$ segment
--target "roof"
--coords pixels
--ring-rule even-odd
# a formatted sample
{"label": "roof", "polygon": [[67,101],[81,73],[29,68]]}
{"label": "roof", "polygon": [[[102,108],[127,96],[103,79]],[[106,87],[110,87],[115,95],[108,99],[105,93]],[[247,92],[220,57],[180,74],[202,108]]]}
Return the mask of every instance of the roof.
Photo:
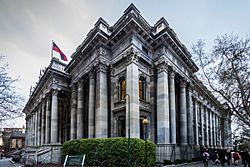
{"label": "roof", "polygon": [[25,138],[25,134],[20,131],[12,131],[10,138]]}
{"label": "roof", "polygon": [[137,31],[137,34],[141,36],[148,44],[152,46],[157,47],[163,43],[167,43],[168,45],[172,47],[175,52],[186,64],[190,68],[192,72],[197,72],[198,68],[191,58],[192,57],[185,45],[181,43],[176,34],[169,26],[168,22],[163,18],[159,19],[154,26],[151,26],[143,17],[138,9],[132,3],[124,12],[124,13],[117,21],[113,26],[109,26],[109,25],[104,19],[100,18],[98,20],[95,24],[93,29],[90,30],[85,39],[76,49],[76,50],[72,55],[72,59],[70,63],[66,66],[65,71],[70,73],[79,63],[83,59],[87,56],[95,46],[101,43],[111,48],[123,37],[127,34],[134,29],[133,31]]}

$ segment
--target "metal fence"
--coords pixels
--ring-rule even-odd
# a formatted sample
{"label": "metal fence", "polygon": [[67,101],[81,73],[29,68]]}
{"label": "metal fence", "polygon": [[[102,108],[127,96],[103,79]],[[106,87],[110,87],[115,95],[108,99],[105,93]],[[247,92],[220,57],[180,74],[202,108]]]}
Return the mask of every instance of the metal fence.
{"label": "metal fence", "polygon": [[195,158],[199,158],[200,156],[200,147],[196,147],[188,145],[184,145],[168,144],[157,144],[156,151],[156,161],[159,162],[163,162],[164,160],[168,160],[172,162],[173,162],[176,160],[192,160]]}

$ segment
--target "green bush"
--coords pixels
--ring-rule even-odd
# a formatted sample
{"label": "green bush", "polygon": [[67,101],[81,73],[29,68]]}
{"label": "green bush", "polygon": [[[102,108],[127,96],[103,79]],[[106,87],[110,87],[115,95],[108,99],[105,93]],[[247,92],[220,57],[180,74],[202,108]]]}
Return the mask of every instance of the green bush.
{"label": "green bush", "polygon": [[[66,155],[81,155],[86,154],[86,161],[90,164],[97,160],[100,162],[109,162],[109,166],[127,166],[128,162],[128,138],[101,138],[103,139],[95,138],[90,139],[81,139],[68,141],[64,143],[62,148],[63,154],[64,159]],[[135,138],[131,138],[130,143],[131,149],[131,166],[144,166],[146,161],[145,157],[145,141]],[[147,143],[147,160],[148,166],[152,166],[155,162],[156,158],[156,146],[153,142],[148,140]]]}
{"label": "green bush", "polygon": [[174,163],[169,160],[163,160],[163,164],[166,165],[172,165]]}

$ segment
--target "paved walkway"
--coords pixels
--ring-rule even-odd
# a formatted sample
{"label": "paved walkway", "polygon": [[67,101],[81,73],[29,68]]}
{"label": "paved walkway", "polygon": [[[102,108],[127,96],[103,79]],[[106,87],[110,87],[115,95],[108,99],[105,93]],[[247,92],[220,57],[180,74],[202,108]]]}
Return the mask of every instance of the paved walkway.
{"label": "paved walkway", "polygon": [[[201,162],[197,163],[192,163],[188,164],[174,165],[168,165],[164,167],[172,167],[170,166],[175,167],[202,167],[205,165]],[[223,166],[228,167],[244,167],[240,162],[237,166],[235,165],[228,165],[226,164]],[[214,164],[210,161],[208,166],[211,167],[219,167],[223,165],[216,165]]]}
{"label": "paved walkway", "polygon": [[0,159],[0,167],[21,167],[21,164],[19,163],[13,163],[15,162],[11,161],[11,158],[2,158],[4,159]]}

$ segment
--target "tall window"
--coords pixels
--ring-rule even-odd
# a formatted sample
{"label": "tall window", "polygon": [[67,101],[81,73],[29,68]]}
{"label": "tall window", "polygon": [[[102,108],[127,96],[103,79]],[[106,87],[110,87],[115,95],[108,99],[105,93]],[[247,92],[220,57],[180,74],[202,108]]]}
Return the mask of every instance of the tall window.
{"label": "tall window", "polygon": [[125,78],[122,78],[120,81],[120,98],[121,100],[125,98],[126,94],[126,82]]}
{"label": "tall window", "polygon": [[121,137],[126,137],[126,121],[124,116],[120,116],[122,117],[119,117],[118,122],[118,136]]}
{"label": "tall window", "polygon": [[146,93],[145,94],[146,90],[146,86],[145,88],[146,83],[145,85],[145,79],[141,77],[140,76],[139,83],[139,99],[141,100],[145,100],[146,99],[145,95]]}

